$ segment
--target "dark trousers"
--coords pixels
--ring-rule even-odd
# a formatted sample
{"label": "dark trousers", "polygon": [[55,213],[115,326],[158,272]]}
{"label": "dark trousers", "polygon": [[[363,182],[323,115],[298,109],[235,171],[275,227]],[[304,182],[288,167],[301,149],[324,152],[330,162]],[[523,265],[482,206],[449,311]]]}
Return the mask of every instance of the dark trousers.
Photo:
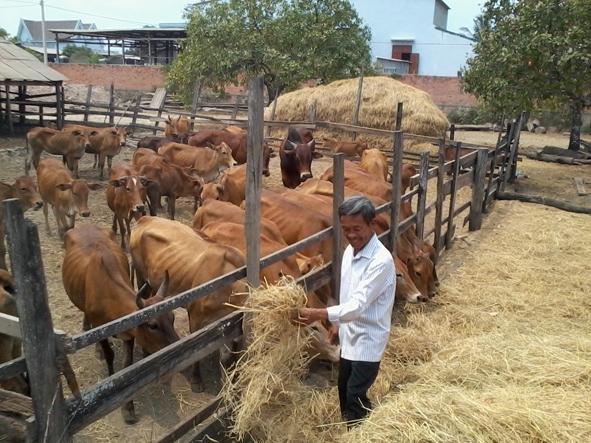
{"label": "dark trousers", "polygon": [[341,358],[339,367],[338,388],[341,414],[347,422],[348,428],[357,423],[367,415],[371,409],[372,405],[367,395],[367,392],[376,379],[379,370],[380,362],[373,362],[353,361]]}

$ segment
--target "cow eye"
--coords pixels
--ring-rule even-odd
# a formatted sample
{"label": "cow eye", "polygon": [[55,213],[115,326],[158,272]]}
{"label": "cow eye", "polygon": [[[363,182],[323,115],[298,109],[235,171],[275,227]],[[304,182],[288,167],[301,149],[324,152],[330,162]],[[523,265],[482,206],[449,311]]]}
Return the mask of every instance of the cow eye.
{"label": "cow eye", "polygon": [[157,324],[155,323],[149,323],[148,326],[150,330],[157,330],[159,329]]}
{"label": "cow eye", "polygon": [[127,192],[131,192],[131,188],[126,188]]}
{"label": "cow eye", "polygon": [[20,190],[22,191],[26,191],[26,188],[25,187],[21,187]]}
{"label": "cow eye", "polygon": [[311,325],[310,328],[314,331],[318,332],[319,330],[318,326],[316,325]]}
{"label": "cow eye", "polygon": [[403,278],[402,277],[402,274],[396,274],[396,278],[399,279]]}
{"label": "cow eye", "polygon": [[78,196],[78,193],[74,192],[73,193],[74,196]]}
{"label": "cow eye", "polygon": [[415,274],[417,277],[421,277],[423,275],[419,272],[415,272]]}

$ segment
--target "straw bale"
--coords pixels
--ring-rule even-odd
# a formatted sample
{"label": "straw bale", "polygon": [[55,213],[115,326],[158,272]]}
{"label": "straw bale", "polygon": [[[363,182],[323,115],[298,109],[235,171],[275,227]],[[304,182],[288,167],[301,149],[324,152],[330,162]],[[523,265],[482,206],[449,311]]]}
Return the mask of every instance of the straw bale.
{"label": "straw bale", "polygon": [[[395,123],[397,102],[404,102],[402,125],[402,130],[407,133],[438,137],[449,128],[449,122],[443,112],[434,104],[429,95],[425,92],[388,77],[380,76],[364,78],[361,106],[357,125],[371,128],[393,130]],[[327,85],[302,89],[280,96],[278,100],[274,119],[282,121],[308,121],[310,112],[314,104],[317,103],[317,120],[336,123],[351,124],[355,107],[358,87],[358,79],[338,80]],[[391,149],[392,142],[390,137],[369,136],[362,133],[358,138],[368,142],[373,147],[384,149]],[[350,138],[350,133],[320,129],[315,132],[316,139],[324,137],[342,139]],[[283,128],[272,131],[275,137],[284,137],[286,132]],[[272,107],[266,109],[265,118],[270,120]]]}
{"label": "straw bale", "polygon": [[454,249],[444,256],[443,261],[454,259],[464,262],[442,283],[441,294],[428,304],[408,305],[397,308],[390,338],[377,381],[369,392],[375,407],[365,422],[348,433],[340,421],[336,389],[317,391],[300,383],[301,372],[282,396],[270,397],[258,428],[257,441],[290,443],[298,441],[353,443],[361,442],[380,443],[398,441],[421,443],[473,442],[478,443],[543,443],[591,441],[591,299],[588,295],[591,279],[586,258],[591,256],[591,234],[588,229],[588,216],[514,202],[497,202],[495,210],[509,214],[499,222],[487,218],[480,236],[481,242],[472,242],[471,249]]}

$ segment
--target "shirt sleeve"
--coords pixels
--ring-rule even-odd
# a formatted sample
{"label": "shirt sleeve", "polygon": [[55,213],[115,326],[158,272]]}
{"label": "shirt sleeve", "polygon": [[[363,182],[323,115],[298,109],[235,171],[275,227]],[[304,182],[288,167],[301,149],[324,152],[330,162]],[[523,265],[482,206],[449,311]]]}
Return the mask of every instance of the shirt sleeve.
{"label": "shirt sleeve", "polygon": [[392,279],[391,270],[386,262],[379,262],[369,268],[366,272],[363,278],[359,283],[348,302],[327,308],[328,320],[332,323],[337,325],[355,320],[386,288]]}

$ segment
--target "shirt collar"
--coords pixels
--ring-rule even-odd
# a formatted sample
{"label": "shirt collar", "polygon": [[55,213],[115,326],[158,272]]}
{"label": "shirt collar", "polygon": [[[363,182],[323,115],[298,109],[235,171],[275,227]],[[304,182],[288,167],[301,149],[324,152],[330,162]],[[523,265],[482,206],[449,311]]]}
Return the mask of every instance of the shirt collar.
{"label": "shirt collar", "polygon": [[374,231],[372,236],[368,242],[357,254],[353,256],[353,260],[356,260],[362,257],[365,258],[371,258],[374,254],[376,247],[376,242],[380,242],[377,238],[377,236]]}

